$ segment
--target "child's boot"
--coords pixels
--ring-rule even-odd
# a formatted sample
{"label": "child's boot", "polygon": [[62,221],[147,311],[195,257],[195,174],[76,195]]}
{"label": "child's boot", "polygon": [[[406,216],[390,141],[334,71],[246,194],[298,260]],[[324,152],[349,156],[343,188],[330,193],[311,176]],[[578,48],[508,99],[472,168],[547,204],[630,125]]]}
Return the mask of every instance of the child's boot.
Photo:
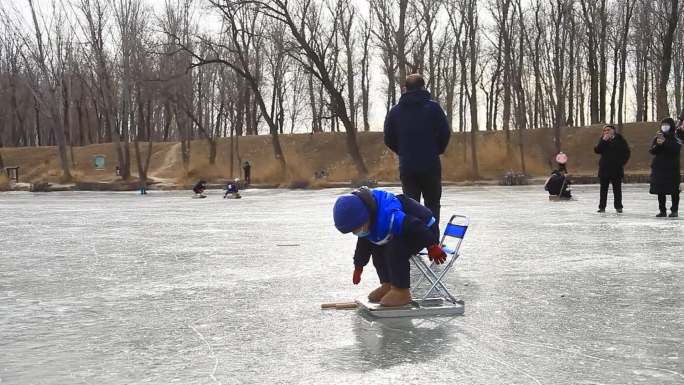
{"label": "child's boot", "polygon": [[381,286],[380,286],[368,294],[368,300],[373,303],[377,303],[380,302],[383,297],[390,291],[391,287],[390,283],[381,283]]}
{"label": "child's boot", "polygon": [[412,302],[412,298],[411,296],[410,289],[406,288],[405,289],[399,288],[392,286],[389,292],[382,298],[380,302],[382,306],[390,307],[394,307],[403,306],[408,304]]}

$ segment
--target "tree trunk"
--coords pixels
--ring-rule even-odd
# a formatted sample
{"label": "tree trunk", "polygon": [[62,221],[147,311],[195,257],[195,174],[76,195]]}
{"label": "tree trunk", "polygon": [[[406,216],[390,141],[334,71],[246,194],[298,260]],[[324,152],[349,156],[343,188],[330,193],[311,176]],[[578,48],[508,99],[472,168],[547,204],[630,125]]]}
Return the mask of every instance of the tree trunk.
{"label": "tree trunk", "polygon": [[41,132],[40,117],[40,108],[38,100],[34,95],[34,100],[35,122],[35,132],[37,143],[38,146],[44,145],[43,144]]}
{"label": "tree trunk", "polygon": [[674,40],[674,35],[677,27],[679,15],[679,0],[670,0],[671,7],[667,21],[668,27],[662,42],[662,57],[657,92],[657,119],[662,119],[670,116],[668,98],[668,93],[667,89],[670,76],[672,57],[672,48]]}
{"label": "tree trunk", "polygon": [[617,85],[618,81],[615,80],[618,79],[619,58],[620,46],[620,42],[617,42],[613,53],[613,80],[611,93],[610,104],[610,122],[611,124],[615,123],[615,114],[616,108],[615,104],[616,100]]}
{"label": "tree trunk", "polygon": [[231,124],[230,131],[230,158],[229,162],[230,166],[230,178],[232,179],[234,178],[235,158],[235,141],[234,137],[235,137],[234,133],[235,129],[234,128],[234,124]]}
{"label": "tree trunk", "polygon": [[590,85],[589,105],[590,109],[590,118],[591,124],[596,124],[601,121],[600,110],[600,99],[601,69],[599,64],[599,60],[597,56],[597,50],[601,50],[599,42],[601,41],[597,41],[597,28],[595,20],[596,16],[595,3],[592,3],[590,7],[587,0],[582,0],[580,3],[584,20],[586,26],[587,44],[587,62]]}
{"label": "tree trunk", "polygon": [[644,104],[645,72],[643,63],[645,59],[639,57],[639,55],[637,51],[636,64],[635,97],[636,108],[635,115],[635,121],[639,122],[643,121],[644,115]]}
{"label": "tree trunk", "polygon": [[606,109],[607,81],[607,57],[606,53],[607,47],[607,40],[606,33],[608,24],[606,6],[606,0],[600,0],[599,16],[601,24],[598,41],[599,43],[599,67],[600,71],[599,98],[599,122],[607,122]]}
{"label": "tree trunk", "polygon": [[362,102],[362,110],[364,130],[366,132],[370,131],[369,117],[370,79],[369,63],[370,59],[370,54],[369,50],[371,34],[370,25],[366,24],[363,34],[363,55],[361,61],[361,80]]}
{"label": "tree trunk", "polygon": [[566,126],[571,127],[575,125],[574,114],[574,110],[575,96],[574,92],[575,82],[575,75],[576,49],[575,45],[576,39],[576,22],[574,16],[570,15],[570,26],[569,59],[569,65],[568,67],[569,73],[568,79],[567,114]]}
{"label": "tree trunk", "polygon": [[471,125],[471,133],[470,137],[472,169],[472,176],[476,179],[480,178],[477,154],[477,145],[478,119],[478,109],[477,86],[478,81],[477,74],[477,67],[479,52],[478,41],[477,0],[469,0],[468,9],[469,45],[470,61],[469,65],[470,73],[470,96],[469,100]]}
{"label": "tree trunk", "polygon": [[317,100],[316,96],[314,92],[313,75],[308,74],[307,78],[308,90],[308,94],[311,108],[312,120],[312,133],[322,132],[321,121],[320,117],[318,113],[317,104]]}
{"label": "tree trunk", "polygon": [[4,166],[5,167],[2,155],[3,142],[2,135],[0,135],[0,175],[4,174],[5,172]]}
{"label": "tree trunk", "polygon": [[[61,182],[70,182],[72,178],[68,161],[66,143],[63,123],[58,110],[60,107],[58,102],[56,103],[52,103],[51,111],[53,127],[52,132],[58,145],[58,154],[62,171],[62,175]],[[53,97],[53,100],[58,100],[57,98]],[[62,92],[53,90],[53,92]]]}
{"label": "tree trunk", "polygon": [[399,0],[399,21],[398,30],[396,34],[397,50],[397,56],[399,68],[399,83],[402,88],[405,83],[407,74],[406,69],[407,65],[406,54],[406,17],[408,5],[408,0]]}
{"label": "tree trunk", "polygon": [[54,136],[58,147],[58,153],[62,170],[62,182],[68,182],[72,180],[72,176],[70,172],[68,160],[67,160],[65,135],[63,123],[63,106],[61,102],[62,84],[63,79],[60,74],[55,74],[50,72],[45,54],[45,50],[42,39],[42,35],[35,10],[32,0],[29,0],[29,5],[32,17],[38,50],[37,61],[38,70],[48,90],[46,96],[45,91],[33,90],[41,94],[41,104],[48,107],[52,124],[52,128],[51,132]]}
{"label": "tree trunk", "polygon": [[618,132],[622,132],[623,124],[623,110],[625,91],[626,64],[627,58],[627,47],[630,28],[630,23],[632,16],[634,7],[636,3],[636,0],[629,0],[625,8],[625,14],[624,21],[620,43],[620,64],[618,92],[617,120],[618,126]]}
{"label": "tree trunk", "polygon": [[[511,136],[510,131],[511,109],[511,42],[511,38],[507,30],[508,29],[506,24],[504,24],[505,33],[504,42],[504,51],[503,96],[503,108],[502,117],[503,129],[505,133],[507,156],[510,156],[511,152]],[[508,12],[506,9],[505,21],[508,17]]]}
{"label": "tree trunk", "polygon": [[517,101],[516,108],[516,121],[518,133],[518,145],[519,149],[521,170],[524,175],[526,173],[526,169],[524,145],[524,134],[527,127],[527,119],[525,90],[523,86],[524,56],[524,40],[525,21],[520,2],[517,2],[518,12],[518,25],[519,29],[517,62],[513,84],[515,91]]}

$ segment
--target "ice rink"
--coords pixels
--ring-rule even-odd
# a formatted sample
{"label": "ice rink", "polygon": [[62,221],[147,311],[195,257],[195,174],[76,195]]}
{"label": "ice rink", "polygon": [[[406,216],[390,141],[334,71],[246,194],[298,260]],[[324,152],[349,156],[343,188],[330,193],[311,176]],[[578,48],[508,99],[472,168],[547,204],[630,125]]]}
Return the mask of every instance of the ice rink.
{"label": "ice rink", "polygon": [[454,294],[465,301],[465,315],[451,318],[372,320],[353,310],[321,311],[322,302],[349,301],[372,290],[378,282],[371,264],[365,269],[360,286],[351,285],[354,236],[339,234],[332,225],[332,204],[342,189],[313,191],[245,190],[242,200],[224,200],[220,190],[210,190],[208,199],[190,199],[190,192],[110,193],[1,193],[0,203],[0,384],[13,384],[459,384],[684,384],[684,220],[656,218],[657,200],[644,184],[624,187],[624,214],[615,214],[610,200],[606,214],[597,214],[598,186],[575,186],[576,202],[549,202],[541,186],[511,187],[445,187],[442,202],[443,223],[451,213],[467,214],[472,220],[459,260],[447,281]]}

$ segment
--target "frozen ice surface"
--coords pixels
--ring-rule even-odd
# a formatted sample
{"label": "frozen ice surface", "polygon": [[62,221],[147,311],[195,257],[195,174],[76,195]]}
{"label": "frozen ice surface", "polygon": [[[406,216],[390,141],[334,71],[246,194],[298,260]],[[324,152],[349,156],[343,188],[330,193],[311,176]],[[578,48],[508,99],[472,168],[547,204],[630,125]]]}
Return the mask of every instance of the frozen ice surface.
{"label": "frozen ice surface", "polygon": [[351,284],[354,237],[338,234],[332,225],[331,209],[335,196],[346,190],[304,191],[248,190],[242,200],[222,200],[220,191],[210,191],[209,199],[193,200],[188,192],[152,192],[144,198],[134,193],[0,193],[0,383],[5,384],[291,384],[557,384],[684,384],[684,221],[654,218],[658,203],[643,184],[625,186],[625,214],[596,214],[597,186],[576,186],[577,202],[549,202],[540,186],[514,188],[482,187],[444,189],[442,213],[466,213],[473,220],[459,260],[447,282],[467,306],[463,317],[373,321],[354,311],[320,311],[321,302],[348,301],[371,290],[378,283],[372,267],[368,266],[358,287]]}

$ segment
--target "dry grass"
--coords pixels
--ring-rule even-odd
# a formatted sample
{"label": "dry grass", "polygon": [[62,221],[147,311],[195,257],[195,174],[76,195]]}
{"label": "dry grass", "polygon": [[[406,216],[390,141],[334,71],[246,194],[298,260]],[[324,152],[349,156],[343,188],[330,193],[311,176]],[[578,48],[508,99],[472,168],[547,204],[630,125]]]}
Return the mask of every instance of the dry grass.
{"label": "dry grass", "polygon": [[0,191],[9,191],[10,187],[9,179],[6,175],[2,174],[0,174]]}
{"label": "dry grass", "polygon": [[[328,182],[347,182],[357,177],[357,171],[347,150],[344,133],[281,135],[281,144],[287,163],[287,169],[284,174],[273,154],[271,138],[264,135],[239,138],[239,159],[235,157],[232,174],[230,168],[230,140],[225,138],[218,140],[216,163],[210,166],[208,159],[209,148],[205,140],[191,142],[191,160],[186,169],[182,163],[179,143],[154,143],[148,175],[152,178],[178,184],[190,184],[201,178],[214,183],[242,176],[241,161],[249,160],[252,165],[252,182],[285,186],[321,186]],[[477,135],[480,178],[497,178],[508,170],[521,171],[517,132],[511,133],[511,142],[507,148],[504,132],[484,132]],[[61,175],[56,149],[52,147],[34,148],[1,148],[2,154],[7,166],[20,166],[20,182],[59,182]],[[75,181],[92,181],[109,182],[117,180],[114,170],[117,164],[116,152],[112,143],[73,148],[72,172]],[[600,125],[580,128],[570,128],[563,131],[563,150],[569,157],[568,167],[571,173],[592,175],[596,172],[598,158],[592,150],[600,134]],[[398,181],[398,157],[384,146],[382,132],[360,132],[358,136],[358,144],[371,179],[382,181]],[[472,180],[470,138],[470,133],[454,133],[442,162],[444,181]],[[525,131],[525,163],[528,174],[535,176],[547,175],[551,163],[550,151],[553,147],[549,130]],[[630,173],[647,173],[651,158],[647,151],[657,123],[626,124],[624,134],[632,149],[632,156],[626,171]],[[94,155],[106,155],[106,169],[101,171],[93,168]],[[131,144],[131,167],[132,179],[138,176],[134,149]],[[314,173],[324,171],[328,174],[325,179],[314,179]],[[148,145],[141,143],[141,151],[145,154]]]}

